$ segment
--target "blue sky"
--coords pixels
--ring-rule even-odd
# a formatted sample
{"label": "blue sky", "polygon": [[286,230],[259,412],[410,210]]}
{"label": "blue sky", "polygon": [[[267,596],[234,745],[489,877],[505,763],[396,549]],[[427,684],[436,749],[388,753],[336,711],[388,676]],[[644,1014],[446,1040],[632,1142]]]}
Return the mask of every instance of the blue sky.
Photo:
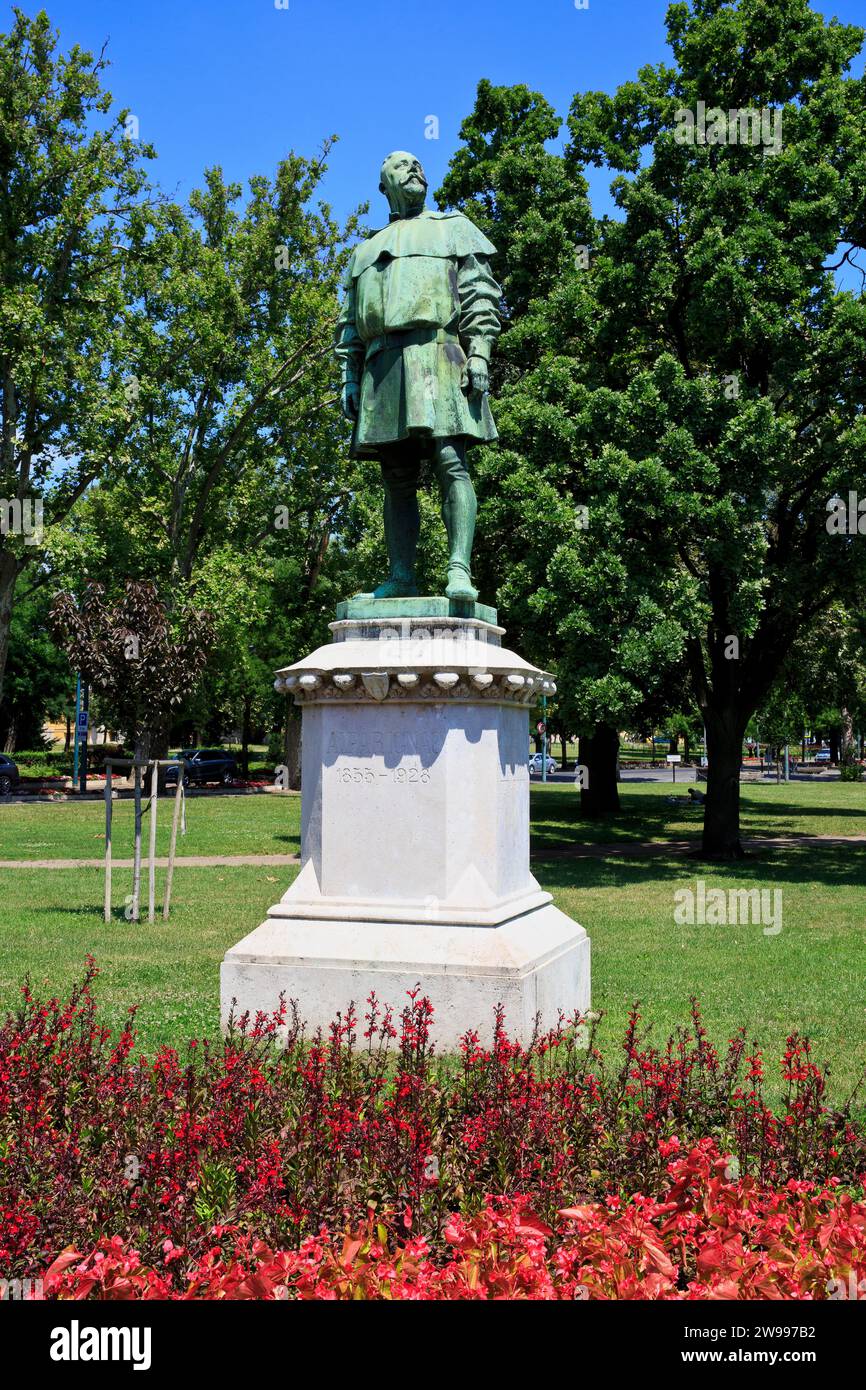
{"label": "blue sky", "polygon": [[[574,0],[288,0],[285,9],[272,0],[50,0],[45,6],[66,48],[76,42],[97,52],[107,38],[111,67],[108,83],[119,105],[128,106],[139,119],[141,137],[154,143],[160,156],[154,170],[165,190],[185,198],[209,164],[221,163],[228,177],[244,180],[252,172],[270,173],[284,153],[315,154],[325,136],[339,134],[323,192],[339,216],[369,199],[373,226],[385,220],[387,209],[377,190],[381,159],[393,148],[409,148],[423,158],[432,189],[438,186],[458,141],[459,124],[472,108],[478,79],[486,76],[496,83],[524,82],[541,91],[563,116],[576,90],[613,90],[642,64],[666,58],[664,18],[668,0],[589,0],[588,9],[577,10]],[[828,0],[822,11],[848,22],[866,22],[866,0]],[[607,173],[590,171],[596,211],[608,210]],[[438,116],[439,140],[425,139],[425,119]],[[32,15],[42,6],[23,0],[19,7]]]}

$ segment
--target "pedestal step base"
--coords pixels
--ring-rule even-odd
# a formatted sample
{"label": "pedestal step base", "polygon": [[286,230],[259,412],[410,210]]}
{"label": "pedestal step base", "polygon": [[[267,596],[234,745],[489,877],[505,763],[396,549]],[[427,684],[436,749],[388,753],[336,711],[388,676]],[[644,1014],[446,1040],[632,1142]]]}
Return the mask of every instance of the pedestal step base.
{"label": "pedestal step base", "polygon": [[463,1034],[474,1029],[486,1045],[492,1038],[495,1005],[503,1004],[508,1035],[528,1044],[539,1014],[541,1029],[555,1026],[559,1014],[590,1009],[590,944],[585,930],[549,903],[499,927],[443,926],[426,923],[400,924],[370,921],[268,920],[226,953],[221,969],[221,1014],[224,1027],[234,998],[236,1012],[274,1011],[281,992],[296,1003],[309,1032],[324,1028],[353,1001],[362,1019],[366,997],[374,990],[380,1002],[392,1006],[397,1016],[407,1001],[407,992],[419,986],[435,1008],[430,1034],[439,1052],[455,1050]]}
{"label": "pedestal step base", "polygon": [[497,612],[495,608],[468,600],[452,599],[442,596],[421,596],[409,598],[377,599],[371,594],[354,596],[337,604],[336,613],[337,620],[355,619],[359,620],[380,619],[391,621],[405,618],[415,620],[442,618],[476,619],[495,626],[497,622]]}

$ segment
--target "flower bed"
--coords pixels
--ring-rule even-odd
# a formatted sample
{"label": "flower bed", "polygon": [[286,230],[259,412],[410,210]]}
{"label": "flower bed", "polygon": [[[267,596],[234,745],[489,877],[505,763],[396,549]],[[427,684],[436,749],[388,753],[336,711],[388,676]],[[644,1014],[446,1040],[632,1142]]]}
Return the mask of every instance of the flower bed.
{"label": "flower bed", "polygon": [[20,1009],[0,1027],[0,1261],[6,1278],[39,1277],[66,1250],[45,1281],[46,1293],[130,1296],[278,1296],[488,1297],[509,1280],[510,1296],[573,1297],[579,1284],[592,1297],[769,1296],[818,1296],[829,1280],[862,1268],[865,1143],[862,1126],[827,1105],[825,1079],[804,1039],[792,1035],[781,1064],[786,1095],[777,1111],[766,1104],[761,1056],[738,1034],[720,1057],[708,1039],[695,1004],[690,1026],[658,1049],[647,1042],[633,1013],[616,1066],[606,1066],[590,1026],[572,1018],[524,1049],[509,1039],[501,1016],[490,1049],[468,1034],[457,1057],[438,1060],[428,1044],[431,1003],[415,993],[397,1019],[371,996],[361,1024],[351,1008],[322,1036],[307,1038],[293,1011],[234,1022],[227,1039],[190,1044],[187,1059],[166,1048],[149,1060],[135,1055],[134,1015],[116,1040],[98,1020],[93,962],[67,1001],[39,1000],[25,987]]}
{"label": "flower bed", "polygon": [[866,1205],[847,1196],[811,1193],[809,1184],[790,1183],[783,1192],[761,1192],[752,1179],[730,1182],[726,1162],[709,1139],[669,1165],[669,1187],[658,1202],[639,1196],[627,1202],[592,1203],[561,1211],[555,1231],[536,1216],[523,1198],[488,1200],[482,1212],[470,1218],[454,1215],[444,1227],[440,1251],[424,1237],[395,1238],[372,1216],[355,1232],[336,1238],[325,1231],[306,1240],[298,1251],[272,1251],[263,1242],[242,1238],[227,1252],[217,1245],[190,1267],[183,1252],[168,1241],[158,1268],[148,1267],[118,1239],[103,1242],[87,1258],[68,1250],[51,1267],[44,1280],[45,1297],[63,1299],[360,1299],[664,1299],[818,1299],[847,1297],[866,1273]]}

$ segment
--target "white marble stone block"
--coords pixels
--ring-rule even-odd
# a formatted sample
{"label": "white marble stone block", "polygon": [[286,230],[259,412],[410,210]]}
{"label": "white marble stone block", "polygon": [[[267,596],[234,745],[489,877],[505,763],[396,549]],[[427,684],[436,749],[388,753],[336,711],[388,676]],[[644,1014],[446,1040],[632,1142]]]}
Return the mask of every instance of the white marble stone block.
{"label": "white marble stone block", "polygon": [[222,966],[221,1001],[224,1022],[234,997],[240,1010],[273,1010],[283,990],[311,1027],[326,1026],[352,999],[360,1009],[370,991],[399,1010],[418,984],[434,1005],[433,1035],[439,1049],[455,1047],[468,1029],[490,1038],[494,1005],[503,1003],[510,1032],[527,1041],[540,1014],[542,1027],[555,1025],[559,1012],[587,1011],[590,1001],[589,942],[584,929],[556,908],[529,871],[528,711],[552,679],[501,646],[501,628],[461,619],[417,620],[397,626],[357,620],[333,623],[334,641],[278,674],[277,688],[291,691],[302,708],[302,867],[294,882],[261,926],[228,951]]}

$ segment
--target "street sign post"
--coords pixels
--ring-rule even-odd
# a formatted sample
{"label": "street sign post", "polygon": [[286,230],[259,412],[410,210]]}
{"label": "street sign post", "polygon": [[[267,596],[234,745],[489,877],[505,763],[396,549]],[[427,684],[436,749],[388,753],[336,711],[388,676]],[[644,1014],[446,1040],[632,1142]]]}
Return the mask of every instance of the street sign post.
{"label": "street sign post", "polygon": [[87,772],[88,750],[87,738],[89,723],[89,708],[90,688],[88,683],[82,682],[81,703],[77,713],[76,722],[76,749],[79,753],[78,763],[79,775],[78,789],[81,794],[86,794],[87,788]]}
{"label": "street sign post", "polygon": [[78,784],[78,778],[79,743],[78,736],[78,720],[81,707],[81,678],[79,673],[76,682],[76,692],[75,725],[73,741],[73,788]]}
{"label": "street sign post", "polygon": [[681,762],[681,755],[675,754],[668,754],[666,757],[666,762],[672,766],[672,779],[674,783],[676,780],[676,765]]}

